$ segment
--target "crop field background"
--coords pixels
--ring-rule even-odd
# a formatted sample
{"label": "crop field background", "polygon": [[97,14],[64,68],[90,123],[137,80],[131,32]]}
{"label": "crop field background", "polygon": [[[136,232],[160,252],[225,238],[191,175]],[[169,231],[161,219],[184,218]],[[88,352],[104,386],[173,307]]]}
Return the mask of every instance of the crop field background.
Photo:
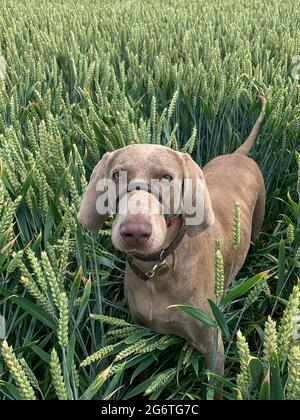
{"label": "crop field background", "polygon": [[[0,345],[0,399],[128,399],[136,397],[146,399],[211,399],[215,387],[227,399],[300,399],[299,290],[297,285],[300,263],[300,160],[298,155],[300,135],[300,83],[292,74],[298,66],[292,59],[300,52],[300,12],[297,1],[221,0],[210,2],[204,0],[90,1],[0,0]],[[81,198],[93,168],[105,152],[133,143],[158,143],[189,152],[201,166],[217,155],[234,151],[248,134],[260,111],[257,93],[266,95],[268,101],[263,128],[252,154],[262,169],[268,193],[266,218],[259,241],[252,246],[245,265],[219,305],[218,327],[223,335],[226,354],[224,379],[207,375],[201,355],[179,337],[159,335],[132,322],[123,292],[124,257],[112,248],[110,237],[111,219],[96,236],[84,230],[75,219]]]}

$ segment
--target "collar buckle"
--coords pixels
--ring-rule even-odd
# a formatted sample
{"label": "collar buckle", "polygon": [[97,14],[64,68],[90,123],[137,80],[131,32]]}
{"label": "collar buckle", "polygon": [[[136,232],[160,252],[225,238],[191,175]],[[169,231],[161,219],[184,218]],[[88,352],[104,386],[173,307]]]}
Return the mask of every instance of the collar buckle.
{"label": "collar buckle", "polygon": [[[168,267],[167,263],[167,259],[165,258],[166,259],[162,260],[153,267],[152,270],[151,270],[146,273],[145,273],[148,279],[150,279],[154,277],[155,275],[163,270],[167,269]],[[162,257],[163,253],[163,251],[161,254]]]}

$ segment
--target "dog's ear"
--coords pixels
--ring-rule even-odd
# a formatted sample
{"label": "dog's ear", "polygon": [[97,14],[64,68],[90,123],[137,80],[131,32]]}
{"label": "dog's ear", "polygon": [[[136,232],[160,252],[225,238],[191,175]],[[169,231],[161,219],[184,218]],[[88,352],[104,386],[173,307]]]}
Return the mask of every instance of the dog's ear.
{"label": "dog's ear", "polygon": [[183,163],[184,180],[183,183],[183,215],[185,219],[187,235],[194,236],[202,232],[213,224],[215,220],[215,218],[210,197],[202,170],[187,153],[180,153]]}
{"label": "dog's ear", "polygon": [[111,153],[106,153],[99,162],[94,169],[90,178],[90,180],[86,190],[83,196],[79,211],[77,217],[81,224],[82,224],[88,229],[93,232],[97,232],[101,226],[105,221],[107,217],[107,213],[105,214],[99,214],[96,207],[97,201],[102,192],[97,191],[97,185],[99,181],[107,177],[107,170],[108,164],[110,157]]}

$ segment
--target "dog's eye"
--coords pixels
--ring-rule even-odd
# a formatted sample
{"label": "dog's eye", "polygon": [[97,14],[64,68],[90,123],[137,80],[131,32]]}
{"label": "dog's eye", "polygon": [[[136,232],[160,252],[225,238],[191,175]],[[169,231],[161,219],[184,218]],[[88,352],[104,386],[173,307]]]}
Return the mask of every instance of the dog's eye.
{"label": "dog's eye", "polygon": [[174,178],[170,175],[165,175],[161,177],[161,181],[164,182],[171,182],[173,179]]}
{"label": "dog's eye", "polygon": [[117,171],[112,174],[112,178],[116,181],[119,181],[120,177],[120,173],[121,172]]}

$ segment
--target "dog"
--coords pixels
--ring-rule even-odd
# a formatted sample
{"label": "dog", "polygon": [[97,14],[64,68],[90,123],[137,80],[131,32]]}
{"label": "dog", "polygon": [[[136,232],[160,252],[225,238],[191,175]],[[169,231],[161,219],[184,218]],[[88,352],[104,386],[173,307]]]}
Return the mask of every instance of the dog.
{"label": "dog", "polygon": [[[201,169],[187,153],[182,153],[160,145],[142,144],[133,144],[104,155],[93,171],[87,189],[84,193],[77,219],[90,231],[97,232],[107,217],[109,211],[100,213],[97,209],[97,201],[105,192],[97,187],[97,183],[105,178],[110,180],[116,186],[121,184],[124,174],[128,174],[124,189],[116,198],[116,215],[112,228],[112,241],[115,248],[127,254],[125,281],[125,293],[130,310],[135,322],[146,326],[161,334],[173,334],[184,338],[199,350],[204,356],[205,364],[209,367],[214,344],[213,331],[210,327],[170,306],[178,304],[184,304],[199,308],[212,316],[208,299],[215,301],[214,291],[215,283],[215,242],[220,239],[224,261],[225,287],[235,278],[245,261],[251,242],[257,239],[264,219],[266,194],[263,176],[256,162],[247,156],[256,140],[266,107],[266,99],[260,95],[262,110],[248,138],[234,153],[217,157]],[[187,215],[182,204],[182,197],[188,192],[193,203],[198,199],[195,184],[197,180],[201,182],[202,190],[200,200],[203,212],[201,220],[193,224],[187,222]],[[176,179],[183,186],[180,194],[169,188],[169,211],[164,210],[164,202],[160,188],[152,192],[149,186],[152,179],[159,180],[162,186],[172,186]],[[233,210],[237,201],[240,205],[240,244],[236,253],[232,243],[233,221]],[[219,337],[217,352],[216,372],[222,375],[224,362],[223,338]],[[121,211],[124,197],[127,201],[127,209],[133,203],[137,212]],[[194,181],[186,192],[185,180]],[[153,202],[161,212],[153,212]]]}

